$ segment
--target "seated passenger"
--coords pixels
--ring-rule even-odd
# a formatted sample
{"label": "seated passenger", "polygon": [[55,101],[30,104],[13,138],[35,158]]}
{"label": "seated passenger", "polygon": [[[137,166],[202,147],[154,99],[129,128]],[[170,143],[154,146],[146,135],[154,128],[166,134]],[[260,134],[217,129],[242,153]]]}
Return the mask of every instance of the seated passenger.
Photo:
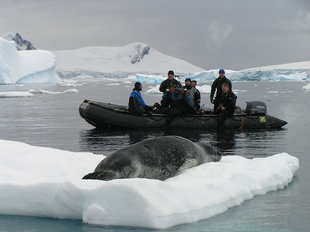
{"label": "seated passenger", "polygon": [[134,88],[131,94],[130,94],[128,107],[131,112],[139,113],[144,114],[142,113],[146,113],[149,115],[151,115],[151,111],[150,107],[146,105],[144,101],[140,92],[141,90],[142,92],[142,85],[140,82],[136,82],[134,86]]}
{"label": "seated passenger", "polygon": [[224,123],[226,119],[233,116],[234,115],[236,100],[237,98],[235,94],[230,90],[230,86],[229,83],[225,82],[222,85],[222,92],[220,102],[221,102],[219,106],[217,107],[216,112],[217,113],[219,114],[218,119],[218,125],[219,127],[223,126]]}
{"label": "seated passenger", "polygon": [[163,113],[167,113],[167,119],[166,123],[167,127],[169,126],[171,122],[175,117],[183,115],[188,113],[190,114],[194,114],[195,112],[194,106],[191,102],[188,96],[187,97],[184,90],[179,88],[174,88],[176,89],[172,89],[163,96],[163,100],[168,101],[170,106],[163,109]]}
{"label": "seated passenger", "polygon": [[196,80],[192,80],[191,83],[192,88],[194,91],[193,90],[194,94],[193,94],[194,96],[192,97],[191,95],[191,99],[193,98],[193,102],[195,109],[195,110],[199,110],[200,108],[200,100],[201,102],[200,91],[195,87],[197,86],[197,82]]}
{"label": "seated passenger", "polygon": [[190,78],[186,78],[185,80],[185,84],[183,88],[184,88],[185,91],[187,91],[191,89],[192,88],[191,83],[191,79]]}
{"label": "seated passenger", "polygon": [[[171,69],[168,73],[168,78],[161,83],[159,90],[165,94],[166,93],[172,88],[181,88],[182,86],[179,81],[177,81],[174,77],[174,73]],[[169,106],[169,104],[168,100],[164,100],[164,98],[161,102],[161,106],[164,108]]]}

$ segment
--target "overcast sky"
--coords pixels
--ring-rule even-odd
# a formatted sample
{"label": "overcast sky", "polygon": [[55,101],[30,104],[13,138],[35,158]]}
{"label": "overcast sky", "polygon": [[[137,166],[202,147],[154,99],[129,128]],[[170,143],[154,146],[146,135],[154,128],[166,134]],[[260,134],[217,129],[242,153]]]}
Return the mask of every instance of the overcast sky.
{"label": "overcast sky", "polygon": [[72,49],[91,45],[114,46],[121,46],[135,41],[144,42],[160,52],[180,58],[206,69],[210,69],[222,67],[228,69],[241,69],[265,65],[310,60],[310,0],[151,0],[0,0],[0,34],[10,31],[16,31],[40,48],[51,50]]}

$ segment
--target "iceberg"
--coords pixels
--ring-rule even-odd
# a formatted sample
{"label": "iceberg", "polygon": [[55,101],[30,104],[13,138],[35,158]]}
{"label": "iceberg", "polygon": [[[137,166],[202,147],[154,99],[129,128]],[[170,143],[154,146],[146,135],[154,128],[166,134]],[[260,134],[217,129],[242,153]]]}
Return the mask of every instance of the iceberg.
{"label": "iceberg", "polygon": [[55,72],[56,60],[54,54],[48,51],[41,50],[37,50],[17,51],[16,46],[14,42],[10,41],[0,38],[0,84],[28,84],[57,83],[61,83],[61,80]]}
{"label": "iceberg", "polygon": [[0,98],[9,98],[26,97],[30,97],[41,94],[65,94],[76,93],[80,92],[76,89],[69,89],[61,92],[57,91],[50,91],[39,89],[32,89],[28,91],[13,91],[9,92],[3,91],[5,92],[0,92]]}
{"label": "iceberg", "polygon": [[[239,71],[228,70],[225,75],[232,81],[302,81],[307,80],[308,76],[308,72],[304,70],[243,70]],[[200,72],[190,76],[188,76],[192,79],[202,82],[211,81],[215,80],[218,76],[218,71],[211,70],[211,71]]]}
{"label": "iceberg", "polygon": [[277,154],[269,157],[249,159],[238,156],[224,156],[220,162],[208,163],[183,171],[176,176],[163,181],[148,179],[122,179],[107,181],[81,179],[85,174],[91,172],[104,156],[90,153],[65,151],[49,148],[32,146],[19,142],[0,140],[1,151],[0,156],[0,214],[45,217],[61,219],[75,219],[92,224],[143,227],[162,229],[185,223],[191,223],[217,215],[252,198],[256,195],[262,195],[270,191],[282,189],[292,181],[295,173],[299,167],[298,159],[286,153]]}
{"label": "iceberg", "polygon": [[305,86],[303,86],[303,89],[306,90],[310,91],[310,83],[309,83]]}

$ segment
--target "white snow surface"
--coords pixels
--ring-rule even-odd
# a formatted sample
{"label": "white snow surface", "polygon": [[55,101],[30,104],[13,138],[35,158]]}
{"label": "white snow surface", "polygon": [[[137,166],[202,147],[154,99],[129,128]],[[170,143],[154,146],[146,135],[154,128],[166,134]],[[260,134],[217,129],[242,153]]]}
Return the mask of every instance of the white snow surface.
{"label": "white snow surface", "polygon": [[303,86],[303,89],[306,90],[310,91],[310,83],[309,83],[305,86]]}
{"label": "white snow surface", "polygon": [[37,83],[41,84],[44,83],[60,83],[61,79],[57,75],[55,72],[56,59],[54,54],[48,51],[42,50],[37,50],[17,51],[16,46],[14,42],[10,41],[0,38],[0,84],[4,84]]}
{"label": "white snow surface", "polygon": [[166,74],[170,69],[175,70],[179,73],[190,73],[203,71],[203,69],[193,65],[183,60],[162,54],[144,43],[136,42],[120,47],[108,47],[98,46],[86,47],[74,50],[53,51],[57,58],[57,70],[64,71],[87,71],[103,73],[132,73],[136,72],[157,73],[162,73]]}
{"label": "white snow surface", "polygon": [[285,69],[290,70],[288,69],[295,70],[293,69],[305,70],[309,70],[310,72],[310,61],[305,61],[301,62],[296,62],[283,64],[273,65],[257,67],[249,69],[245,69],[248,70],[274,70]]}
{"label": "white snow surface", "polygon": [[69,89],[61,92],[57,91],[50,91],[39,89],[32,89],[28,91],[14,91],[4,92],[0,92],[0,98],[9,98],[26,97],[31,97],[36,95],[45,94],[63,94],[76,93],[80,92],[76,89]]}
{"label": "white snow surface", "polygon": [[32,146],[19,142],[0,140],[0,214],[33,216],[63,219],[77,219],[89,224],[147,227],[159,229],[168,228],[179,224],[190,223],[211,217],[224,212],[229,208],[239,205],[244,201],[252,198],[256,195],[262,195],[268,192],[281,189],[288,185],[293,179],[294,174],[299,167],[298,159],[286,153],[277,154],[266,158],[247,159],[239,156],[224,156],[220,162],[208,163],[186,170],[174,177],[163,181],[148,179],[122,179],[107,181],[81,179],[85,174],[92,172],[104,156],[87,153],[70,152],[48,148]]}

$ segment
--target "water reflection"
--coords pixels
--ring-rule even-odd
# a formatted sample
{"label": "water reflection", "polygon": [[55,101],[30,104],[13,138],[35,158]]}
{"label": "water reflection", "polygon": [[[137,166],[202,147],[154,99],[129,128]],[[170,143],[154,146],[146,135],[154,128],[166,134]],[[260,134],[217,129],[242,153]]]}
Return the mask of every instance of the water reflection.
{"label": "water reflection", "polygon": [[80,150],[90,152],[97,154],[103,154],[107,155],[114,151],[127,146],[144,140],[166,135],[175,135],[184,137],[194,142],[198,142],[209,143],[216,147],[221,151],[223,155],[240,155],[248,158],[259,157],[263,157],[279,153],[284,151],[287,130],[283,129],[273,130],[261,130],[239,131],[231,130],[215,131],[183,130],[169,130],[168,132],[158,131],[132,130],[122,131],[112,130],[114,131],[93,129],[91,130],[84,130],[80,132]]}

